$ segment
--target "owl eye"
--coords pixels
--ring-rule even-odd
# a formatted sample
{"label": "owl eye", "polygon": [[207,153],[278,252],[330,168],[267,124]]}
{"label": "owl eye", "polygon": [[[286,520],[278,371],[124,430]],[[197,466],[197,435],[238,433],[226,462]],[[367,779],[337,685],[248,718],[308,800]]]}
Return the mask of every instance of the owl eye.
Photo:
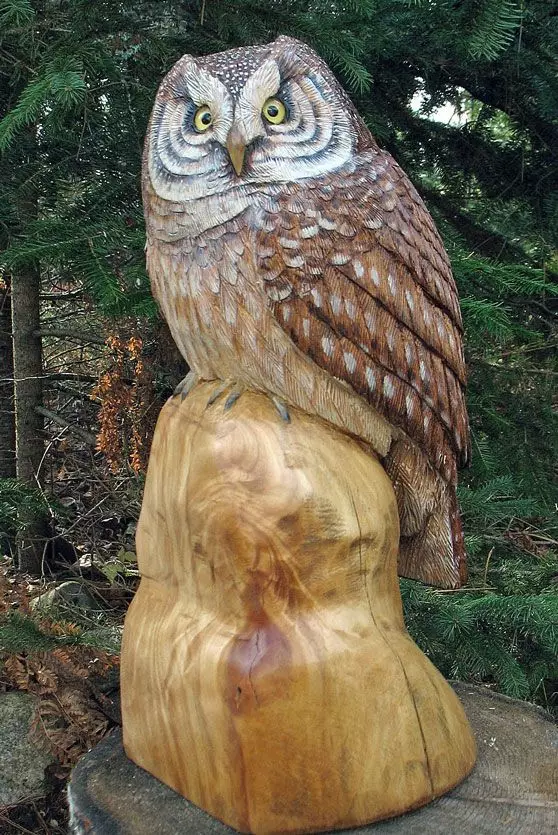
{"label": "owl eye", "polygon": [[287,114],[286,108],[283,102],[277,98],[272,97],[266,101],[262,109],[262,116],[270,123],[276,125],[280,124],[285,121]]}
{"label": "owl eye", "polygon": [[196,111],[194,117],[194,127],[196,131],[203,132],[211,126],[213,122],[213,117],[209,107],[206,105],[201,105]]}

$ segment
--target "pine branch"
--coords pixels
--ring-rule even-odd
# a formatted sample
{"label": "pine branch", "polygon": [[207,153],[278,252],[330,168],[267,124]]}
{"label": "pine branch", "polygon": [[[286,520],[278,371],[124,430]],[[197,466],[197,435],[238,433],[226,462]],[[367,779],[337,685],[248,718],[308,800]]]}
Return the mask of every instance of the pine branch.
{"label": "pine branch", "polygon": [[514,0],[484,0],[483,6],[480,12],[476,17],[472,27],[473,34],[469,41],[468,51],[472,58],[477,59],[494,60],[507,48],[521,24],[523,14],[522,10]]}

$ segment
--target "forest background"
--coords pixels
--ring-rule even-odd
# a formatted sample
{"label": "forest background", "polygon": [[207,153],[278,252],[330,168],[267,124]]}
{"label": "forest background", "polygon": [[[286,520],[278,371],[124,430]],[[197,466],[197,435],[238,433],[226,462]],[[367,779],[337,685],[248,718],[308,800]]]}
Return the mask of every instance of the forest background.
{"label": "forest background", "polygon": [[[445,676],[486,683],[508,694],[558,710],[558,587],[556,451],[558,216],[558,3],[542,0],[207,0],[199,2],[121,0],[0,0],[0,592],[0,688],[30,689],[43,699],[42,725],[50,729],[49,746],[65,767],[114,721],[92,697],[91,662],[103,681],[116,669],[121,619],[137,582],[134,539],[149,445],[158,411],[186,370],[156,312],[144,266],[144,229],[139,186],[143,137],[158,82],[180,55],[210,53],[287,34],[309,42],[331,65],[379,142],[404,168],[425,200],[444,239],[460,291],[470,378],[468,393],[474,465],[461,475],[460,494],[471,571],[466,589],[443,593],[404,579],[401,583],[408,629]],[[67,579],[78,580],[90,597],[89,607],[59,599],[56,610],[32,607],[31,599]],[[82,681],[82,703],[65,696],[65,682]]]}

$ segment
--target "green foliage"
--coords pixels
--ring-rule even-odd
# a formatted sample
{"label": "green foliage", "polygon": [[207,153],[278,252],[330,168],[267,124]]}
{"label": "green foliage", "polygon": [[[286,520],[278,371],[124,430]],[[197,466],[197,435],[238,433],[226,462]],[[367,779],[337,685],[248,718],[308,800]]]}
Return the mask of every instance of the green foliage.
{"label": "green foliage", "polygon": [[[41,628],[37,620],[31,617],[23,615],[18,612],[12,612],[0,620],[0,652],[7,652],[12,653],[48,651],[63,643],[68,643],[67,639],[46,634]],[[75,644],[75,638],[71,637],[70,642]]]}
{"label": "green foliage", "polygon": [[526,498],[521,495],[517,485],[511,476],[507,475],[491,479],[483,483],[475,489],[465,485],[459,490],[459,498],[462,516],[466,524],[488,531],[494,529],[514,516],[527,517],[535,515],[537,508],[536,500],[532,497]]}
{"label": "green foliage", "polygon": [[18,131],[34,123],[40,118],[49,120],[49,111],[59,116],[83,103],[87,89],[83,76],[83,68],[76,68],[76,63],[71,61],[68,68],[58,69],[53,65],[47,66],[43,76],[35,79],[27,85],[16,104],[0,123],[0,151],[4,150],[14,142]]}
{"label": "green foliage", "polygon": [[123,548],[120,548],[114,560],[106,561],[101,568],[102,572],[111,584],[115,583],[117,577],[139,577],[139,573],[137,569],[137,557],[135,552],[131,551],[127,551]]}
{"label": "green foliage", "polygon": [[21,654],[22,653],[34,653],[53,650],[58,647],[79,645],[97,648],[113,653],[120,652],[120,630],[113,625],[101,623],[78,627],[74,624],[58,619],[56,625],[58,634],[52,633],[52,622],[45,626],[40,617],[14,611],[0,617],[0,652]]}
{"label": "green foliage", "polygon": [[467,336],[472,340],[476,339],[489,338],[500,344],[504,344],[513,336],[513,327],[509,311],[502,301],[496,301],[484,298],[478,298],[463,296],[460,301]]}
{"label": "green foliage", "polygon": [[40,490],[34,490],[14,479],[0,479],[0,535],[13,536],[16,532],[19,522],[22,518],[27,520],[44,513],[47,504]]}
{"label": "green foliage", "polygon": [[437,667],[448,677],[492,683],[509,696],[540,701],[548,705],[550,694],[545,689],[545,681],[558,679],[558,595],[550,590],[537,594],[510,595],[458,593],[443,594],[410,581],[401,581],[407,627],[412,636]]}
{"label": "green foliage", "polygon": [[477,59],[494,60],[510,45],[518,28],[521,24],[522,16],[520,5],[512,0],[491,0],[482,4],[479,12],[475,17],[471,29],[473,33],[469,41],[468,49],[472,58]]}
{"label": "green foliage", "polygon": [[31,23],[35,16],[35,12],[29,0],[4,0],[0,4],[0,26],[7,31],[28,25]]}

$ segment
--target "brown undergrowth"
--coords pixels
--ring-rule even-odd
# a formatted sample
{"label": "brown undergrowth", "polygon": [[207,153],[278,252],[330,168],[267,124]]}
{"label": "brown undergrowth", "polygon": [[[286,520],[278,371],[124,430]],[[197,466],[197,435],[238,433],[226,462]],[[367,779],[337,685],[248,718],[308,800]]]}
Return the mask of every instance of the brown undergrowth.
{"label": "brown undergrowth", "polygon": [[45,793],[43,797],[25,800],[15,806],[0,809],[0,833],[65,831],[67,816],[65,788],[70,771],[81,755],[96,745],[111,728],[120,723],[118,699],[118,676],[119,658],[117,654],[86,643],[89,635],[82,625],[32,610],[31,601],[36,585],[29,579],[12,571],[8,563],[0,567],[0,692],[17,691],[28,693],[34,697],[35,705],[29,735],[34,745],[50,754],[52,762],[45,775]]}

